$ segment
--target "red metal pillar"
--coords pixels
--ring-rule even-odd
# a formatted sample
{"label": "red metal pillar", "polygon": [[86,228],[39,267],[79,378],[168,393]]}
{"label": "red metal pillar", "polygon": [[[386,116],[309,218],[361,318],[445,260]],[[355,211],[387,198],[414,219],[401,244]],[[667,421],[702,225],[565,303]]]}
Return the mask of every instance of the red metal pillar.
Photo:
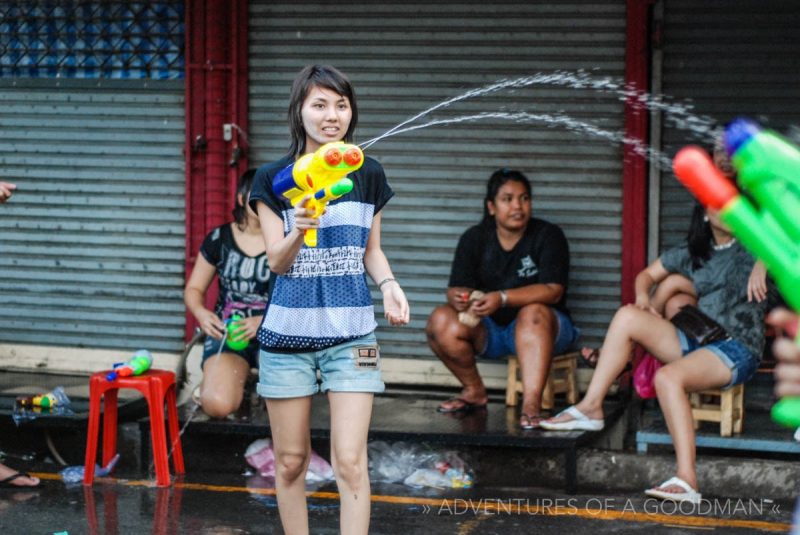
{"label": "red metal pillar", "polygon": [[[186,202],[186,276],[190,274],[203,239],[211,229],[229,220],[237,177],[247,166],[246,152],[242,152],[237,162],[231,165],[235,147],[246,148],[245,140],[234,126],[230,142],[223,138],[223,124],[237,125],[245,133],[247,129],[247,0],[187,0],[185,30],[185,107],[186,123],[185,146]],[[195,327],[195,322],[187,310],[186,335],[188,340]],[[216,287],[208,294],[207,305],[211,306],[216,297]]]}
{"label": "red metal pillar", "polygon": [[[623,200],[622,223],[622,282],[621,295],[623,304],[635,301],[634,281],[637,274],[646,266],[647,246],[647,201],[648,167],[646,159],[635,152],[630,144],[625,144],[623,148]],[[649,16],[653,0],[627,0],[626,62],[625,77],[627,86],[638,91],[647,91],[649,86],[650,51],[649,46]],[[635,95],[625,101],[624,114],[625,134],[627,138],[646,143],[649,124],[648,110],[636,105]]]}

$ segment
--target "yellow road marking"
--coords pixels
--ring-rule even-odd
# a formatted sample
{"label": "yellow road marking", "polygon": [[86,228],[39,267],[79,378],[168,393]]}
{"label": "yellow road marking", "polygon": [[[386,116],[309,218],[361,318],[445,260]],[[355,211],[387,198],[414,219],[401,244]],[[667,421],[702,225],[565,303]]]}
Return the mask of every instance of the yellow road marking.
{"label": "yellow road marking", "polygon": [[[588,509],[580,509],[575,507],[515,505],[511,503],[500,504],[489,500],[480,504],[480,510],[489,513],[519,514],[549,516],[573,516],[590,519],[653,523],[683,527],[708,528],[726,528],[755,529],[785,533],[791,528],[791,524],[778,522],[693,516],[676,516],[664,514],[608,510],[598,508]],[[443,510],[457,507],[454,501],[449,499],[421,498],[402,496],[372,495],[371,502],[407,505],[425,505]],[[275,489],[250,488],[239,486],[216,485],[195,483],[175,482],[173,487],[188,490],[219,492],[236,492],[266,495],[275,495]],[[96,478],[96,480],[131,487],[156,487],[153,480],[127,480],[108,478]],[[311,498],[339,500],[339,492],[310,492],[306,495]],[[60,480],[61,476],[56,473],[31,473],[43,480]]]}

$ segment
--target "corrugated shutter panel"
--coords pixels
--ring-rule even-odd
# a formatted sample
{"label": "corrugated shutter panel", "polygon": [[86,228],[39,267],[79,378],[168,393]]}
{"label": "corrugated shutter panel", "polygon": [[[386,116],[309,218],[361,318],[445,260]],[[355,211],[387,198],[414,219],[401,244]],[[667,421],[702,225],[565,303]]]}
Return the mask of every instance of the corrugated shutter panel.
{"label": "corrugated shutter panel", "polygon": [[184,168],[182,152],[184,131],[183,82],[163,81],[144,82],[28,80],[22,79],[0,85],[0,180],[15,182],[19,187],[11,201],[0,209],[0,341],[63,346],[125,348],[145,347],[154,351],[180,351],[185,319],[182,297],[184,250]]}
{"label": "corrugated shutter panel", "polygon": [[[788,126],[800,124],[800,12],[796,3],[773,0],[740,0],[725,2],[697,2],[690,0],[671,0],[664,3],[663,58],[663,93],[678,101],[690,100],[697,114],[710,117],[723,125],[737,116],[749,116],[782,133],[788,133]],[[692,198],[670,171],[661,172],[660,251],[684,241],[693,204]],[[685,144],[712,141],[693,137],[689,132],[670,126],[664,126],[664,150],[670,157]]]}
{"label": "corrugated shutter panel", "polygon": [[[540,3],[478,2],[440,3],[338,2],[335,7],[317,2],[251,2],[250,51],[250,117],[253,164],[271,161],[284,154],[288,144],[286,111],[292,78],[305,64],[330,63],[347,73],[355,84],[360,114],[357,141],[368,140],[441,101],[501,79],[512,79],[542,72],[587,70],[592,76],[609,76],[621,81],[624,70],[625,2],[596,0]],[[572,266],[568,303],[589,344],[599,342],[620,298],[621,149],[618,145],[544,124],[493,120],[427,128],[382,140],[366,152],[383,164],[396,194],[383,217],[382,245],[412,304],[412,324],[402,329],[380,328],[379,337],[384,355],[395,357],[430,357],[423,329],[433,307],[443,302],[454,249],[461,233],[481,218],[485,183],[492,171],[502,166],[523,170],[533,182],[534,214],[561,225],[570,241]],[[459,102],[414,123],[486,112],[560,113],[618,133],[622,128],[622,101],[615,95],[583,89],[538,85]]]}

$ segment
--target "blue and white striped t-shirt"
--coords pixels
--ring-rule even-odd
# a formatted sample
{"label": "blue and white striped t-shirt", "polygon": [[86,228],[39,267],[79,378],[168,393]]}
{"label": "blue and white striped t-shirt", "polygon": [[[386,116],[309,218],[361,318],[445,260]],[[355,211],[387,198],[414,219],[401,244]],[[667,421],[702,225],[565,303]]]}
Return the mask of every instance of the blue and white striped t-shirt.
{"label": "blue and white striped t-shirt", "polygon": [[[377,327],[363,260],[374,215],[379,212],[394,194],[379,163],[368,156],[362,167],[348,176],[354,181],[354,188],[350,193],[329,203],[326,212],[320,219],[317,248],[302,247],[288,273],[276,277],[269,308],[259,329],[257,337],[263,348],[272,351],[292,353],[324,349],[371,333]],[[288,158],[262,166],[256,174],[249,201],[255,210],[257,201],[263,202],[283,220],[285,235],[294,227],[294,209],[284,197],[276,195],[272,190],[272,181],[277,173],[291,163]]]}

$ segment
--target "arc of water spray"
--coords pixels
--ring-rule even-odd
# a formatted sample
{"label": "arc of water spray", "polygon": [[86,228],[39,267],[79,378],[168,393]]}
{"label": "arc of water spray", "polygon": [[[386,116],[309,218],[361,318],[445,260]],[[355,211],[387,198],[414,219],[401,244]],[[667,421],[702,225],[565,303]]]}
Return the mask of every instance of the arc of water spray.
{"label": "arc of water spray", "polygon": [[620,133],[600,128],[593,124],[577,120],[565,115],[539,114],[533,114],[526,112],[485,112],[477,114],[448,119],[439,119],[393,131],[395,135],[433,126],[491,119],[498,119],[511,120],[519,123],[542,122],[552,126],[558,125],[566,127],[570,131],[585,133],[617,143],[621,143],[631,146],[634,153],[656,162],[659,167],[664,170],[671,170],[671,160],[662,153],[643,144],[640,140],[626,136]]}
{"label": "arc of water spray", "polygon": [[[437,104],[404,121],[380,135],[360,144],[365,150],[382,139],[408,130],[403,127],[435,111],[460,101],[485,95],[506,89],[524,88],[533,85],[548,85],[565,86],[577,89],[588,89],[615,94],[621,99],[626,101],[635,109],[643,109],[665,113],[667,123],[683,130],[688,130],[697,136],[705,138],[714,130],[716,123],[709,117],[692,114],[693,106],[666,102],[662,96],[653,97],[647,92],[636,89],[610,77],[595,77],[583,71],[556,71],[551,73],[538,73],[534,75],[509,80],[502,79],[492,84],[471,90]],[[441,124],[433,122],[425,125]]]}

